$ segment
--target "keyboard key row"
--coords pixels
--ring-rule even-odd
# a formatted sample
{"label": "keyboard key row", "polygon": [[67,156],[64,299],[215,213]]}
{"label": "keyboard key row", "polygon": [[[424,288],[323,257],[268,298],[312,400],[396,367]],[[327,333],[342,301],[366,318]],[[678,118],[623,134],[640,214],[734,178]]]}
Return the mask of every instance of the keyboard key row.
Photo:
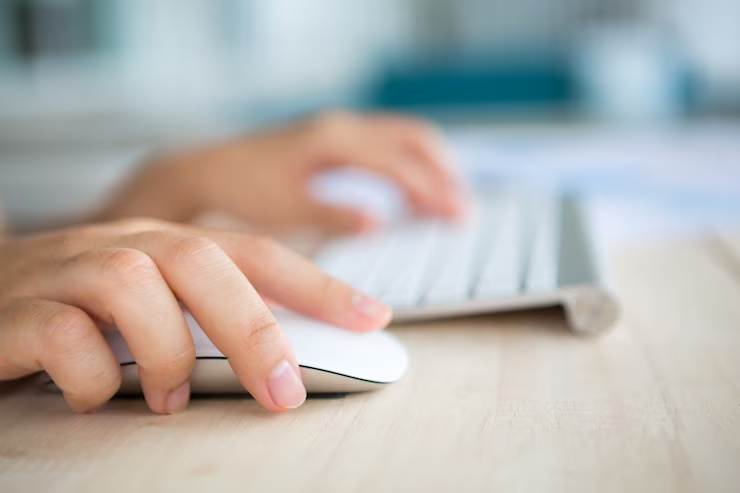
{"label": "keyboard key row", "polygon": [[555,199],[540,199],[536,201],[523,201],[505,197],[498,197],[480,204],[478,214],[463,224],[451,224],[435,220],[418,221],[412,224],[359,237],[340,240],[328,245],[315,260],[325,271],[395,307],[410,307],[420,305],[438,305],[462,302],[467,300],[516,295],[523,291],[538,292],[556,289],[558,278],[560,231],[560,202]]}

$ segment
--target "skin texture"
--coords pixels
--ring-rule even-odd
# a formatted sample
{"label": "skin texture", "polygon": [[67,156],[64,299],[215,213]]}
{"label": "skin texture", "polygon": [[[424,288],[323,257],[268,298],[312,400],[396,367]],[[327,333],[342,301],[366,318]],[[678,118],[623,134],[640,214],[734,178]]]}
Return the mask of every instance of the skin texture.
{"label": "skin texture", "polygon": [[101,326],[112,324],[118,326],[138,364],[147,405],[157,413],[173,413],[186,407],[188,380],[195,361],[194,346],[177,301],[184,303],[210,338],[227,357],[239,380],[266,409],[278,411],[301,405],[306,389],[276,389],[282,396],[295,397],[295,402],[275,402],[275,389],[269,388],[269,378],[287,362],[297,374],[297,360],[286,338],[258,292],[295,311],[360,333],[384,327],[390,319],[390,309],[317,270],[310,262],[267,238],[226,231],[202,229],[147,219],[135,219],[79,228],[2,242],[0,250],[0,380],[15,379],[43,370],[48,372],[75,411],[85,412],[103,405],[117,390],[121,379],[119,366],[101,334]]}
{"label": "skin texture", "polygon": [[158,156],[130,180],[99,214],[94,224],[20,238],[0,237],[0,380],[16,379],[45,370],[60,388],[73,411],[85,412],[97,409],[115,394],[121,381],[120,368],[101,331],[114,324],[120,330],[138,364],[146,402],[155,413],[175,413],[188,406],[190,377],[195,360],[194,347],[179,304],[184,305],[227,358],[242,384],[267,410],[282,411],[299,406],[306,397],[293,351],[264,300],[359,333],[384,327],[392,317],[388,307],[317,270],[310,262],[265,237],[182,225],[201,213],[215,210],[233,214],[255,224],[280,228],[312,226],[331,232],[360,232],[376,225],[373,219],[355,210],[315,203],[307,192],[307,182],[317,171],[349,165],[385,175],[399,185],[419,212],[453,218],[465,211],[464,194],[444,148],[429,124],[392,114],[363,116],[345,112],[331,112],[288,126],[188,151]]}

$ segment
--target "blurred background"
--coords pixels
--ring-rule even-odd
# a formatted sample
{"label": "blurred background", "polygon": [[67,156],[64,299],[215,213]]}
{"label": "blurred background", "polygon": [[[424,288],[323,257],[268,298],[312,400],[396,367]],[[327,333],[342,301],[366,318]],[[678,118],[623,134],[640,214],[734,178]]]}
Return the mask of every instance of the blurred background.
{"label": "blurred background", "polygon": [[[12,225],[32,224],[51,214],[75,213],[92,207],[151,148],[204,139],[277,123],[327,107],[404,110],[429,117],[460,138],[462,156],[497,165],[491,156],[497,155],[502,170],[518,157],[501,152],[512,135],[495,129],[534,125],[549,128],[610,128],[611,135],[638,137],[646,129],[684,128],[698,121],[731,122],[720,131],[724,159],[740,169],[734,140],[740,141],[734,122],[740,112],[740,2],[731,0],[354,0],[1,0],[0,5],[0,194]],[[492,128],[497,139],[460,133],[463,128]],[[593,148],[593,133],[587,140],[596,154],[606,155],[619,146]],[[716,139],[702,140],[697,152],[718,148]],[[642,154],[637,151],[619,158],[634,164]],[[587,138],[580,133],[571,144],[580,147]],[[543,142],[542,132],[526,142]]]}

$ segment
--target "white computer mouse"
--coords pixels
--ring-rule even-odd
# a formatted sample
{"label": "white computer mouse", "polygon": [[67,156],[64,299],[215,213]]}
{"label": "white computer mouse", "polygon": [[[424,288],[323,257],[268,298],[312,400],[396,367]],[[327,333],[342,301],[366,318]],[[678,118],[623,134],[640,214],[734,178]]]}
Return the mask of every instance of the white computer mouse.
{"label": "white computer mouse", "polygon": [[[384,331],[365,334],[358,334],[284,311],[275,311],[274,315],[289,338],[301,369],[302,378],[308,393],[345,393],[377,389],[400,379],[408,367],[408,356],[406,350],[396,338]],[[190,313],[184,311],[185,317],[195,343],[196,363],[191,380],[191,391],[196,394],[223,394],[248,393],[235,376],[225,357],[211,342]],[[105,331],[106,337],[122,367],[122,384],[118,394],[133,394],[141,391],[135,362],[119,332],[115,331]]]}

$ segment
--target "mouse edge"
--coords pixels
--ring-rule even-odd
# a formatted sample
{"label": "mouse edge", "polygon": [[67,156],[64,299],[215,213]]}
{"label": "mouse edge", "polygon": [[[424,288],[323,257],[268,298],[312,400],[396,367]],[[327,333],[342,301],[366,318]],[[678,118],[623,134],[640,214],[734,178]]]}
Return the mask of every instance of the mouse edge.
{"label": "mouse edge", "polygon": [[[214,357],[198,357],[191,378],[191,393],[196,394],[248,394],[247,390],[243,387],[234,374],[226,358]],[[303,382],[309,394],[336,393],[351,393],[378,390],[396,382],[398,380],[386,381],[371,380],[304,365],[299,365]],[[121,363],[122,383],[116,395],[133,395],[142,393],[135,362]],[[62,391],[47,374],[43,373],[39,384],[47,390],[57,392]]]}

